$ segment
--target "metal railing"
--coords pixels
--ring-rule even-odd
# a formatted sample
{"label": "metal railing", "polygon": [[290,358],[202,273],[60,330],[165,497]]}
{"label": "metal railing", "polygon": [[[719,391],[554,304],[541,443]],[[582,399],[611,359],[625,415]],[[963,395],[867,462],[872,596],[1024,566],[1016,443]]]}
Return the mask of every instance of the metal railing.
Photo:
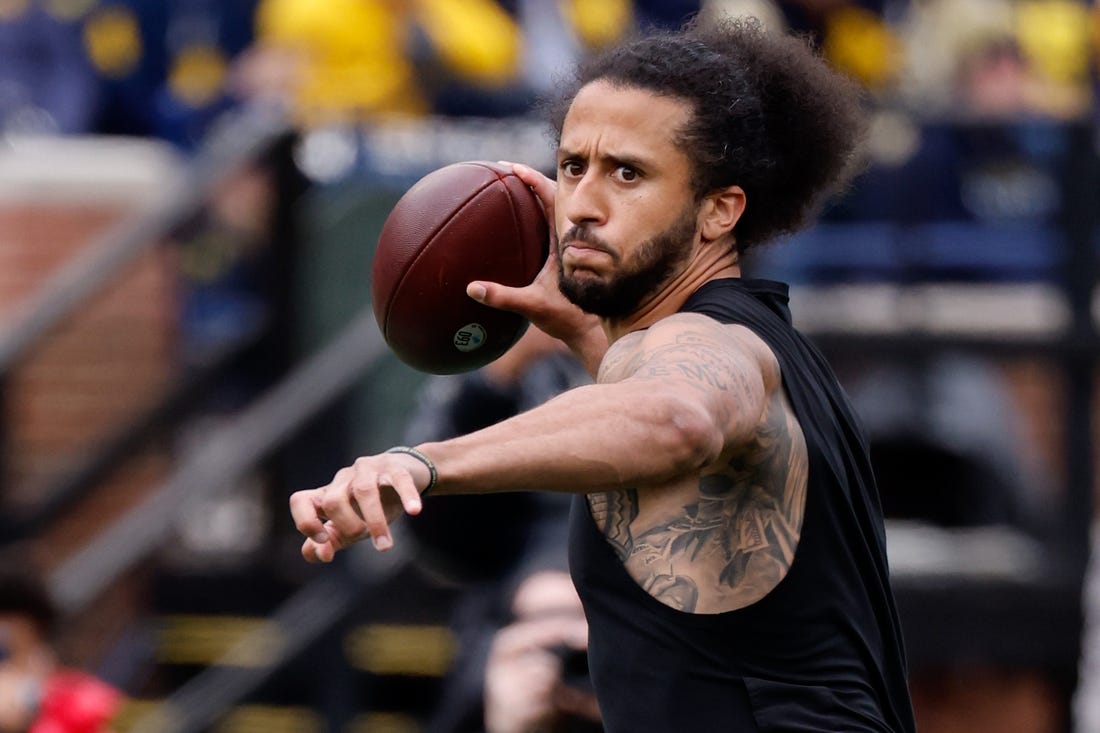
{"label": "metal railing", "polygon": [[291,130],[288,120],[281,111],[268,107],[249,107],[225,118],[208,136],[208,140],[182,176],[166,184],[168,188],[149,209],[108,230],[50,277],[38,290],[16,305],[5,323],[0,325],[0,376],[4,376],[27,351],[60,324],[81,305],[107,285],[116,274],[145,251],[159,244],[165,235],[202,207],[214,186],[223,180],[241,164],[254,158]]}
{"label": "metal railing", "polygon": [[228,422],[207,434],[204,440],[182,456],[175,471],[140,503],[102,532],[93,542],[61,565],[50,578],[51,591],[64,611],[74,612],[93,600],[117,578],[161,546],[184,505],[208,497],[236,481],[305,422],[350,389],[372,363],[386,351],[371,309],[367,308],[344,328],[331,342]]}

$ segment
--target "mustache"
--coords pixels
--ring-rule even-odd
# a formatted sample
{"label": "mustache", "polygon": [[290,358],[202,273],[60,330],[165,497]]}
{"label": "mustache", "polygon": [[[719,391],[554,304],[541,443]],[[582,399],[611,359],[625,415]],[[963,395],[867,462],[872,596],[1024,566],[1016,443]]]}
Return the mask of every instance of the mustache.
{"label": "mustache", "polygon": [[576,242],[584,245],[590,248],[602,251],[611,255],[616,255],[613,249],[608,243],[592,233],[584,226],[577,225],[569,229],[560,239],[559,244],[563,246]]}

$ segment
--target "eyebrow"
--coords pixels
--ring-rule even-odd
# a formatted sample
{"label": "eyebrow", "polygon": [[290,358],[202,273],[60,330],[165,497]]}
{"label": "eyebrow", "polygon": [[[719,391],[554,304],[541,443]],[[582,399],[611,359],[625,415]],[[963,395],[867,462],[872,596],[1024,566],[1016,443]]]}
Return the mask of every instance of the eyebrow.
{"label": "eyebrow", "polygon": [[[619,166],[623,166],[645,170],[649,170],[653,167],[652,163],[643,158],[626,154],[607,154],[597,156],[599,160],[609,162]],[[570,159],[577,159],[588,160],[589,156],[568,149],[563,147],[558,147],[557,158],[559,162]]]}

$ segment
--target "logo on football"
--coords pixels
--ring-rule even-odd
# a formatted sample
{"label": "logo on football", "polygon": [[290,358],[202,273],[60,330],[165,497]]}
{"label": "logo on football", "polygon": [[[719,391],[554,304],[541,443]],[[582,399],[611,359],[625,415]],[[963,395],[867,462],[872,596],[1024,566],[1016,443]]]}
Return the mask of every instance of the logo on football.
{"label": "logo on football", "polygon": [[453,339],[453,343],[456,349],[463,352],[471,352],[481,347],[486,342],[486,331],[479,323],[470,323],[459,329],[455,334]]}

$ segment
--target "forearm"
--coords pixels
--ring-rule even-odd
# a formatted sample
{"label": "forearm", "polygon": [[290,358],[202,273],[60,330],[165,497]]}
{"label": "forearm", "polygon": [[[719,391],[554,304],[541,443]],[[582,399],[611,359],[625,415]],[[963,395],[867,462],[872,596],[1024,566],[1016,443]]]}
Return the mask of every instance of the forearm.
{"label": "forearm", "polygon": [[650,381],[584,386],[563,394],[541,406],[486,429],[450,440],[423,444],[418,447],[435,462],[440,478],[434,494],[488,493],[503,491],[544,490],[580,493],[660,483],[699,468],[717,456],[723,443],[719,429],[705,409],[668,389],[656,388]]}

